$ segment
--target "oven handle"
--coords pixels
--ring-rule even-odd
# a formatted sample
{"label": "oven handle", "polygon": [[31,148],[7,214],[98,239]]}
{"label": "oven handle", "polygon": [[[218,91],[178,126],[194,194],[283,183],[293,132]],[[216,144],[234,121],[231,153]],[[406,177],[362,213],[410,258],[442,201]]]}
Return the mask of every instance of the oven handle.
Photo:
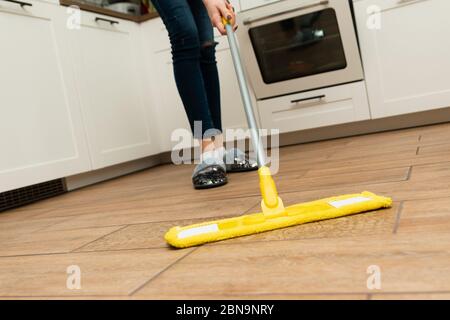
{"label": "oven handle", "polygon": [[268,19],[274,17],[285,14],[301,10],[304,10],[318,6],[324,6],[328,5],[330,1],[328,0],[323,0],[316,3],[306,5],[292,9],[290,9],[272,14],[260,17],[252,18],[251,17],[244,20],[243,23],[244,25],[248,25],[255,22],[262,20]]}
{"label": "oven handle", "polygon": [[305,98],[294,100],[291,101],[291,104],[294,104],[307,101],[318,99],[320,100],[326,98],[326,95],[318,95],[320,96],[316,96]]}

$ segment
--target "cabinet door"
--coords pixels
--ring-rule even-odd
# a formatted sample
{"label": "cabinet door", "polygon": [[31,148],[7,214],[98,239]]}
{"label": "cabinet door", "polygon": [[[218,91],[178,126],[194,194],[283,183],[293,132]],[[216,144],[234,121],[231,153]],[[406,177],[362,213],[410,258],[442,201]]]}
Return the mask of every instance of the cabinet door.
{"label": "cabinet door", "polygon": [[[143,102],[143,96],[140,72],[142,58],[139,52],[140,44],[138,25],[132,22],[91,14],[83,11],[81,29],[68,31],[77,83],[88,140],[91,157],[94,169],[100,168],[148,156],[152,153],[152,142],[147,117],[147,112]],[[113,22],[109,22],[101,19],[107,19]]]}
{"label": "cabinet door", "polygon": [[[450,65],[450,43],[447,39],[450,32],[450,24],[447,19],[450,11],[450,0],[425,0],[415,1],[385,0],[376,1],[364,0],[355,3],[355,9],[365,72],[372,114],[373,118],[379,118],[445,107],[450,106],[450,79],[449,75]],[[372,5],[376,3],[380,11],[378,15],[367,15],[368,7],[377,8]],[[368,20],[375,27],[379,21],[379,28],[368,28]]]}
{"label": "cabinet door", "polygon": [[172,59],[170,51],[163,51],[153,55],[155,71],[156,71],[153,80],[158,85],[158,89],[153,92],[156,101],[157,119],[159,126],[159,136],[161,148],[163,152],[171,150],[176,144],[178,149],[191,147],[191,141],[182,141],[185,143],[179,144],[176,140],[172,142],[172,135],[176,129],[180,129],[190,133],[190,126],[180,97],[179,96],[174,78]]}
{"label": "cabinet door", "polygon": [[0,192],[78,173],[90,170],[90,165],[79,107],[74,89],[74,80],[70,63],[62,53],[65,44],[61,32],[65,28],[66,14],[60,7],[39,2],[28,1],[32,6],[21,6],[10,2],[0,1],[0,111]]}

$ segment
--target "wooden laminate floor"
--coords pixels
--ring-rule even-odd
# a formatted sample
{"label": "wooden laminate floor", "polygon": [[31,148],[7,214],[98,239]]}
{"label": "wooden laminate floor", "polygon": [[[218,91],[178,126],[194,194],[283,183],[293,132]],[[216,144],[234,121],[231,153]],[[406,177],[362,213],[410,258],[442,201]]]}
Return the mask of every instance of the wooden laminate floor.
{"label": "wooden laminate floor", "polygon": [[[342,194],[360,192],[366,190],[394,198],[394,206],[390,209],[294,227],[183,250],[167,248],[162,236],[170,226],[259,211],[259,194],[257,177],[254,172],[229,175],[229,184],[222,188],[205,191],[193,191],[190,180],[192,166],[162,166],[85,188],[60,196],[0,214],[0,298],[61,298],[198,299],[266,298],[307,299],[450,299],[450,123],[340,139],[287,147],[280,149],[281,163],[276,179],[280,193],[286,205]],[[67,289],[67,267],[77,265],[81,272],[81,289]],[[380,270],[381,289],[368,289],[368,266],[378,266]]]}

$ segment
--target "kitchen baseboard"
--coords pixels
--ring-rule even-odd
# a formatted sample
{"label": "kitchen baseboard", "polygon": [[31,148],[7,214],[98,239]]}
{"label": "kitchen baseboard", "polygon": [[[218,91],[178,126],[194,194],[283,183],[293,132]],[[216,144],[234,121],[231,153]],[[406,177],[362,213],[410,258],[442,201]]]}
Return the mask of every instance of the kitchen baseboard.
{"label": "kitchen baseboard", "polygon": [[[67,192],[70,191],[94,184],[113,179],[129,174],[151,168],[163,163],[162,158],[163,153],[144,158],[100,169],[68,177],[65,178]],[[169,159],[170,161],[170,154]]]}

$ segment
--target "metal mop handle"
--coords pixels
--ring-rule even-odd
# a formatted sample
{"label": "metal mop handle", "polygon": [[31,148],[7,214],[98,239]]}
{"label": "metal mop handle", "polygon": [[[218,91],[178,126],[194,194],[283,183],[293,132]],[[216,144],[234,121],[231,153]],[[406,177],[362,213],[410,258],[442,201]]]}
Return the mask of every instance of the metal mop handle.
{"label": "metal mop handle", "polygon": [[262,197],[261,206],[264,215],[269,216],[275,216],[284,213],[285,209],[282,201],[278,194],[276,186],[271,174],[270,170],[266,165],[267,163],[263,146],[259,133],[259,128],[256,121],[249,91],[245,75],[242,64],[235,34],[229,21],[223,18],[223,24],[225,25],[231,52],[240,88],[242,99],[244,105],[248,123],[250,130],[254,147],[256,151],[257,161],[259,169],[260,187]]}
{"label": "metal mop handle", "polygon": [[236,37],[232,27],[228,20],[223,19],[223,23],[226,27],[227,35],[234,64],[239,84],[242,99],[246,115],[252,138],[252,142],[256,152],[257,162],[259,169],[267,164],[264,150],[259,133],[259,128],[255,116],[251,98],[242,64]]}

